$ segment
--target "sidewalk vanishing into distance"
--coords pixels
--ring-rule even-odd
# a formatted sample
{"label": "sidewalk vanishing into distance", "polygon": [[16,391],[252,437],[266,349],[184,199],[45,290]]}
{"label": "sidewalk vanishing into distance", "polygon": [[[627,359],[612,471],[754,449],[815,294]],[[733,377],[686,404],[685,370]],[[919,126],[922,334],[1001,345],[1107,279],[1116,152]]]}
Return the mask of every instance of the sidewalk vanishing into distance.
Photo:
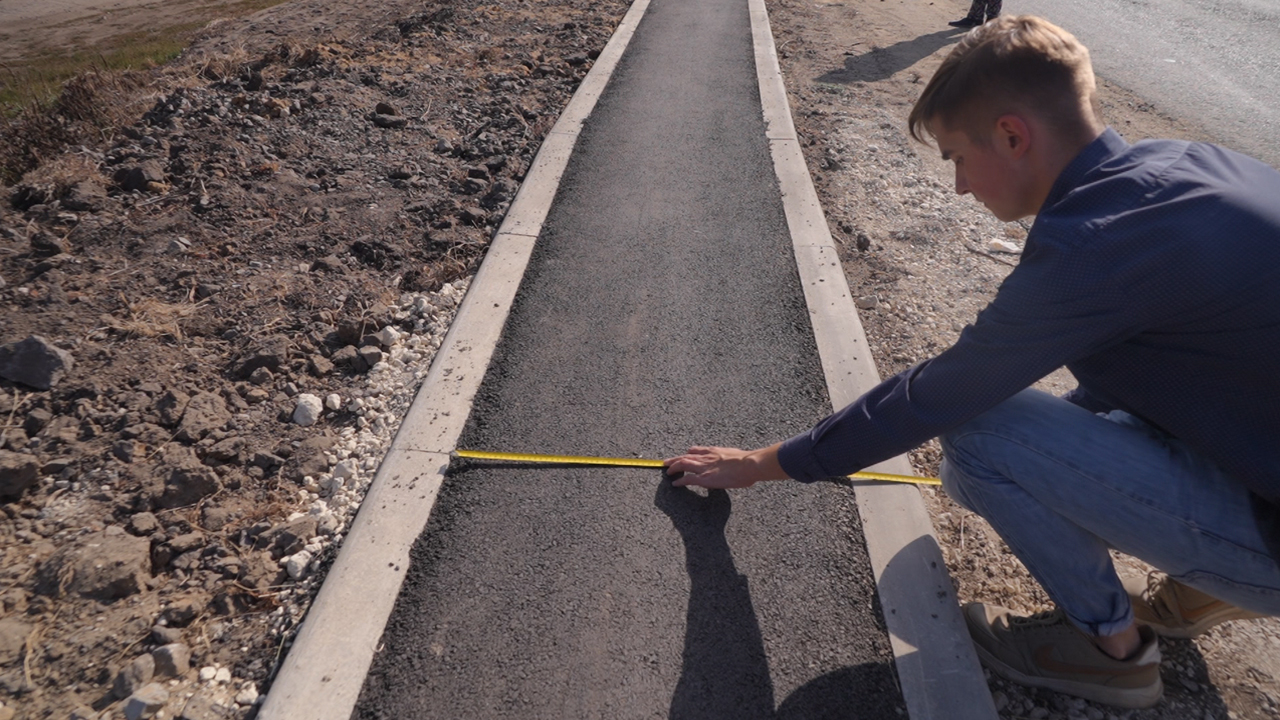
{"label": "sidewalk vanishing into distance", "polygon": [[[456,446],[490,450],[656,457],[675,455],[694,443],[755,447],[802,431],[874,380],[874,371],[791,127],[763,4],[738,0],[650,0],[636,5],[578,93],[600,98],[592,108],[571,105],[544,145],[399,436],[263,710],[263,718],[621,718],[956,718],[995,717],[989,695],[960,626],[947,576],[913,487],[857,488],[851,483],[771,483],[731,494],[671,488],[656,471],[457,465],[439,482],[461,421],[469,418]],[[556,191],[537,173],[572,150]],[[377,648],[352,715],[351,677]],[[430,516],[403,569],[407,530],[416,534],[427,510]]]}

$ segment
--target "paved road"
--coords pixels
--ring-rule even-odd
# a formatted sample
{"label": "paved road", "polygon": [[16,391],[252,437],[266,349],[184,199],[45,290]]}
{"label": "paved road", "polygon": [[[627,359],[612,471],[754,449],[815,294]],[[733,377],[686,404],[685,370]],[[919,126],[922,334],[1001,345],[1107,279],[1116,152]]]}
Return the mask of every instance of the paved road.
{"label": "paved road", "polygon": [[[354,714],[357,718],[899,718],[904,711],[857,521],[852,490],[835,484],[775,484],[731,495],[674,489],[653,471],[498,467],[462,467],[448,479],[425,531]],[[742,0],[654,0],[578,143],[460,446],[487,449],[648,456],[672,455],[693,440],[754,446],[799,431],[829,411],[761,119],[746,3]]]}
{"label": "paved road", "polygon": [[1280,4],[1274,0],[1076,0],[1070,3],[1053,0],[1012,0],[1004,5],[1008,12],[1038,14],[1067,28],[1090,47],[1095,66],[1101,75],[1149,98],[1163,112],[1198,123],[1219,137],[1219,142],[1280,167]]}

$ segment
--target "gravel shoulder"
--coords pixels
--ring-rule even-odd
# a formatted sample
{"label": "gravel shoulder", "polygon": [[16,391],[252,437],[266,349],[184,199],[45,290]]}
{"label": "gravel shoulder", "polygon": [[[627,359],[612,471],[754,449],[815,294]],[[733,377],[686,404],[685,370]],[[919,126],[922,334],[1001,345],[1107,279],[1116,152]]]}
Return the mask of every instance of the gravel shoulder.
{"label": "gravel shoulder", "polygon": [[[908,139],[906,115],[936,66],[959,35],[945,23],[962,15],[968,6],[953,1],[924,5],[895,0],[802,3],[784,0],[769,3],[770,15],[798,131],[833,235],[841,246],[846,273],[882,377],[894,374],[946,348],[986,303],[1016,261],[1029,224],[998,222],[972,199],[954,194],[951,169],[934,150]],[[1162,641],[1166,701],[1146,711],[1119,711],[1052,693],[1028,690],[988,675],[1002,718],[1129,718],[1180,720],[1187,718],[1275,718],[1280,700],[1280,619],[1222,625],[1194,641]],[[925,488],[923,493],[962,602],[984,600],[1030,613],[1049,608],[1048,598],[985,521],[950,501],[943,492]],[[1100,98],[1105,120],[1131,141],[1152,136],[1217,141],[1203,129],[1157,112],[1141,97],[1100,78]],[[936,476],[940,452],[935,440],[910,454],[918,473]],[[1059,394],[1075,386],[1070,374],[1061,369],[1040,382],[1040,388]],[[1150,568],[1136,559],[1116,555],[1121,572],[1143,575]]]}

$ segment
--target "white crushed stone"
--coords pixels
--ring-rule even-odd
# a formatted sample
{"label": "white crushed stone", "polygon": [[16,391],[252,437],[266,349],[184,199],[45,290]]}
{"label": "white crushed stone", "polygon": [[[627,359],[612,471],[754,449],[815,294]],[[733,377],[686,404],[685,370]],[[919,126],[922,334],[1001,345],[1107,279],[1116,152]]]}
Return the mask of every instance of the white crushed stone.
{"label": "white crushed stone", "polygon": [[297,396],[297,404],[292,416],[294,422],[300,426],[307,427],[314,425],[319,419],[323,409],[322,403],[319,397],[309,393],[302,393]]}

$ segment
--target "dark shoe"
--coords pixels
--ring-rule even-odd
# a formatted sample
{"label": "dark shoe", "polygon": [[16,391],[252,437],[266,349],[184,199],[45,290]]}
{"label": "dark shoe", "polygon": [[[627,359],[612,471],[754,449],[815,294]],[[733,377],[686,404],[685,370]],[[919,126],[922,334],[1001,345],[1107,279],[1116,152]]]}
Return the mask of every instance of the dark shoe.
{"label": "dark shoe", "polygon": [[1008,609],[971,602],[963,607],[963,615],[980,659],[988,668],[1009,680],[1028,686],[1045,688],[1099,702],[1127,708],[1144,708],[1153,706],[1162,698],[1163,690],[1159,667],[1161,657],[1155,634],[1147,627],[1139,626],[1142,645],[1129,660],[1116,660],[1099,648],[1092,640],[1070,623],[1060,610],[1024,617],[1014,616]]}
{"label": "dark shoe", "polygon": [[959,28],[970,28],[978,26],[982,24],[982,20],[976,20],[969,17],[965,17],[958,20],[949,22],[948,25]]}
{"label": "dark shoe", "polygon": [[1136,622],[1149,626],[1160,636],[1178,638],[1194,638],[1217,624],[1232,620],[1261,618],[1265,616],[1231,605],[1174,580],[1161,573],[1151,572],[1145,579],[1134,577],[1123,578],[1124,586],[1132,601]]}

